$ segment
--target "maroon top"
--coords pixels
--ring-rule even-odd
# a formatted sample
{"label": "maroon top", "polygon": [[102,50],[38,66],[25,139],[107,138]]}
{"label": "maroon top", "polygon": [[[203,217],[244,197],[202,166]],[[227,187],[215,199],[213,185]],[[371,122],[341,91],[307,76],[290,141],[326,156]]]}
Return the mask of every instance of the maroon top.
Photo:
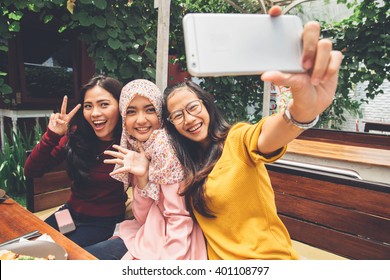
{"label": "maroon top", "polygon": [[[67,202],[73,210],[80,214],[98,217],[111,217],[123,215],[125,211],[125,203],[127,196],[124,190],[123,183],[116,180],[109,176],[114,166],[110,164],[104,164],[102,160],[108,156],[101,154],[100,159],[90,170],[90,180],[86,183],[74,182],[71,188],[71,194]],[[58,165],[66,159],[66,153],[65,146],[68,140],[67,136],[61,137],[49,129],[46,130],[40,141],[35,147],[30,155],[25,162],[24,171],[25,176],[30,177],[40,177],[52,167]],[[112,141],[100,141],[99,146],[99,155],[112,145]]]}

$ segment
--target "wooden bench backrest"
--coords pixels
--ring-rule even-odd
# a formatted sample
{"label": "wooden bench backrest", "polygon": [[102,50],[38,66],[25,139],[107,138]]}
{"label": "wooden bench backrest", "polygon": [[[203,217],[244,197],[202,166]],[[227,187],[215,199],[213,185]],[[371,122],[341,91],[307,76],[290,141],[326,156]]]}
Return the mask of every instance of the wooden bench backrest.
{"label": "wooden bench backrest", "polygon": [[65,161],[60,165],[55,167],[41,177],[33,178],[26,178],[26,184],[27,188],[26,195],[26,199],[27,209],[33,213],[37,212],[58,206],[66,202],[70,194],[70,187],[72,182],[67,173],[66,168],[66,163]]}
{"label": "wooden bench backrest", "polygon": [[287,227],[292,239],[299,241],[350,259],[390,259],[390,185],[376,183],[313,171],[290,167],[284,167],[271,164],[267,166],[275,194],[276,203],[279,215]]}
{"label": "wooden bench backrest", "polygon": [[303,132],[298,138],[298,139],[315,141],[332,143],[346,145],[362,147],[375,148],[385,150],[390,150],[390,135],[356,132],[344,131],[328,129],[319,129],[313,128]]}

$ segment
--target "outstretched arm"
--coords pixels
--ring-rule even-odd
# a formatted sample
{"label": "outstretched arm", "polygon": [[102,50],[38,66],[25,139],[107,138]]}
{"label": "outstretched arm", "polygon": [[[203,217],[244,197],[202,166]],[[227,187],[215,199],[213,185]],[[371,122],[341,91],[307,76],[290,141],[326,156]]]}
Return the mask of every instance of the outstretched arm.
{"label": "outstretched arm", "polygon": [[67,114],[66,112],[68,99],[66,95],[63,99],[60,113],[53,113],[50,117],[47,131],[43,135],[39,143],[34,148],[30,155],[26,160],[24,168],[24,174],[28,177],[40,177],[51,168],[64,161],[66,157],[66,153],[64,148],[68,140],[67,136],[65,135],[68,129],[68,124],[79,109],[81,105],[78,105]]}
{"label": "outstretched arm", "polygon": [[[303,49],[302,64],[306,72],[297,74],[287,73],[272,71],[264,73],[261,78],[264,81],[272,82],[277,85],[290,86],[293,97],[293,101],[288,104],[291,116],[296,122],[303,123],[310,123],[332,103],[336,90],[338,79],[338,73],[342,60],[342,56],[341,52],[332,50],[332,42],[327,39],[323,39],[319,40],[320,34],[320,25],[316,22],[309,22],[304,26],[304,30],[302,35],[303,43]],[[287,144],[303,132],[290,122],[283,116],[284,112],[281,112],[275,116],[267,118],[263,125],[261,133],[258,140],[258,149],[261,153],[266,154],[272,153]],[[272,10],[274,15],[278,15],[277,11]]]}

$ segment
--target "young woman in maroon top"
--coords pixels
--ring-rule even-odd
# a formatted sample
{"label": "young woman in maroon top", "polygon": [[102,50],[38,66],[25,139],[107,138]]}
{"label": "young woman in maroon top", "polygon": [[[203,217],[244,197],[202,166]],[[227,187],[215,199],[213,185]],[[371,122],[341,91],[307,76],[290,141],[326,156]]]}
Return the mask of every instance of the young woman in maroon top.
{"label": "young woman in maroon top", "polygon": [[[67,114],[67,99],[65,95],[60,113],[53,113],[50,118],[47,130],[26,161],[24,169],[25,175],[31,177],[40,177],[52,167],[66,160],[68,173],[72,179],[71,194],[66,203],[61,209],[69,209],[76,226],[76,230],[65,235],[73,241],[83,247],[91,245],[107,239],[112,236],[117,223],[123,220],[127,196],[122,183],[112,178],[109,174],[112,170],[113,166],[102,163],[105,158],[104,151],[111,149],[113,144],[119,144],[122,128],[118,105],[122,84],[118,80],[103,76],[98,76],[93,78],[81,88],[80,100],[79,104]],[[44,221],[58,230],[58,226],[54,214]]]}

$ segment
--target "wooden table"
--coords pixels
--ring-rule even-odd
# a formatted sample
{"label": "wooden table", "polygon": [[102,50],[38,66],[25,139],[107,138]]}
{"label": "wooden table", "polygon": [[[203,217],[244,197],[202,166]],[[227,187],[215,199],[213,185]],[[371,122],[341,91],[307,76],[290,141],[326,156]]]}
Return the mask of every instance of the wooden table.
{"label": "wooden table", "polygon": [[53,228],[17,203],[13,199],[9,198],[4,202],[0,204],[0,243],[4,242],[35,230],[39,230],[42,234],[46,233],[58,244],[62,246],[67,251],[69,260],[97,260],[94,256]]}

